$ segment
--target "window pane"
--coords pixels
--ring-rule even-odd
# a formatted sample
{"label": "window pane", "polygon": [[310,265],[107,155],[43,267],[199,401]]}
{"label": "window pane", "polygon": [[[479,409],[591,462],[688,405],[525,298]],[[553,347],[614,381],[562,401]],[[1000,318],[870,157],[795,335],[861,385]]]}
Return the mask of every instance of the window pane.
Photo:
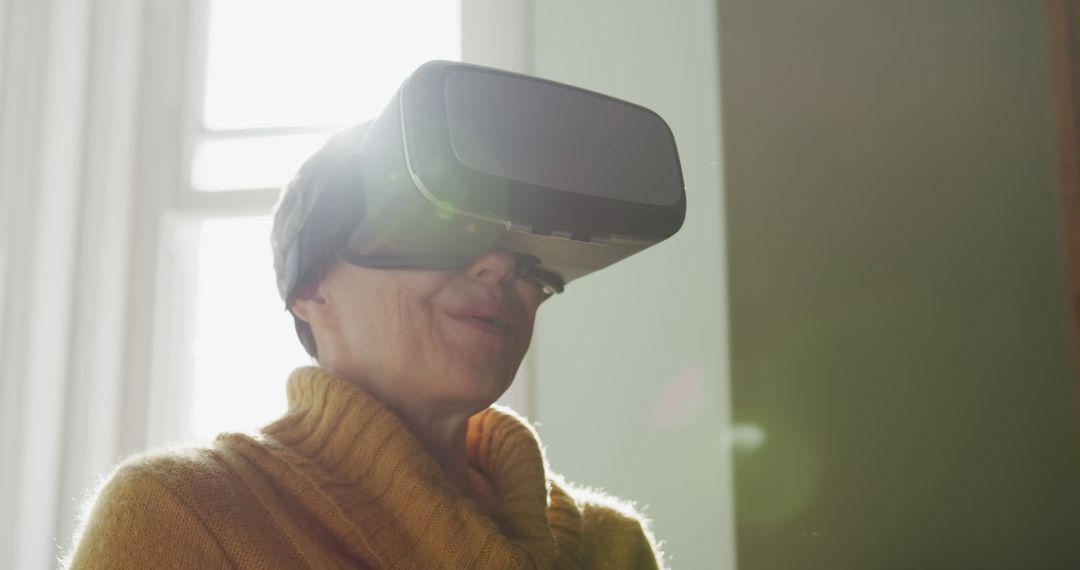
{"label": "window pane", "polygon": [[290,180],[304,160],[320,147],[328,137],[329,133],[217,140],[206,141],[198,146],[192,164],[192,185],[195,190],[208,191],[281,187]]}
{"label": "window pane", "polygon": [[205,100],[203,122],[211,130],[312,125],[338,126],[356,123],[379,112],[402,79],[422,62],[433,59],[460,59],[460,3],[446,0],[212,0],[211,4]]}
{"label": "window pane", "polygon": [[290,370],[311,362],[296,337],[291,316],[285,311],[277,293],[269,243],[270,220],[269,216],[207,220],[201,223],[198,233],[197,274],[193,340],[190,352],[193,388],[189,435],[197,441],[208,441],[222,431],[251,429],[279,417],[286,409],[285,384]]}

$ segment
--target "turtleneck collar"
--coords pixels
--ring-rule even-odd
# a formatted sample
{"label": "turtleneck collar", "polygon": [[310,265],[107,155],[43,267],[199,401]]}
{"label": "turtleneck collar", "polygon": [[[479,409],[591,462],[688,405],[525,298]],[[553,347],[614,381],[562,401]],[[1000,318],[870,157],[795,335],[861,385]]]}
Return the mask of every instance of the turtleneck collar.
{"label": "turtleneck collar", "polygon": [[471,465],[491,479],[498,496],[498,513],[495,522],[481,514],[478,507],[452,487],[436,461],[398,417],[365,391],[320,367],[303,367],[293,372],[288,383],[289,411],[283,418],[263,429],[264,444],[279,444],[276,454],[303,475],[298,485],[306,485],[304,494],[317,489],[356,527],[341,537],[359,542],[352,547],[379,564],[396,565],[440,555],[452,557],[472,567],[573,567],[581,554],[581,514],[574,500],[557,484],[548,469],[536,434],[528,423],[508,409],[492,407],[469,419],[466,446]]}

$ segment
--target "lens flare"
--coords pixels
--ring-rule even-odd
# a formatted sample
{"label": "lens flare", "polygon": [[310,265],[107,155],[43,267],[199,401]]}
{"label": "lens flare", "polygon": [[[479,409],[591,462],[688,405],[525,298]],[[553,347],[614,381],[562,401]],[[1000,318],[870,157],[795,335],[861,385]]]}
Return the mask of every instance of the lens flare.
{"label": "lens flare", "polygon": [[437,204],[436,215],[439,219],[446,221],[453,219],[456,215],[456,209],[450,202],[442,201]]}

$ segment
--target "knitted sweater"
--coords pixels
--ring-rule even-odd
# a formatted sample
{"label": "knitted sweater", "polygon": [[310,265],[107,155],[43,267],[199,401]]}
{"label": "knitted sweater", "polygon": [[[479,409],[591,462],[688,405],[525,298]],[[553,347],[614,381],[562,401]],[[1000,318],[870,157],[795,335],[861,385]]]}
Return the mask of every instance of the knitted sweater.
{"label": "knitted sweater", "polygon": [[98,494],[69,562],[73,568],[560,568],[656,568],[660,557],[641,517],[609,497],[569,487],[548,469],[535,431],[510,410],[491,408],[469,419],[466,447],[471,465],[490,479],[498,495],[497,512],[489,517],[452,487],[436,461],[393,413],[356,386],[318,367],[296,369],[288,382],[289,412],[256,435],[232,433],[219,436],[212,447],[163,451],[132,458],[121,464]]}

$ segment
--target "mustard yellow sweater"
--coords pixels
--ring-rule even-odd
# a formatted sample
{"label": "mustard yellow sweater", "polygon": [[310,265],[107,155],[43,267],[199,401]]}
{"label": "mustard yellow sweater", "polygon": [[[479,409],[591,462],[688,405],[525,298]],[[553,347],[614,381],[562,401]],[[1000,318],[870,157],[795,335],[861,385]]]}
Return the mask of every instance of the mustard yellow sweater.
{"label": "mustard yellow sweater", "polygon": [[567,486],[548,469],[536,435],[529,425],[509,410],[491,408],[469,419],[467,442],[470,463],[492,481],[498,494],[498,513],[490,518],[452,487],[436,462],[393,413],[360,389],[322,369],[311,367],[295,370],[288,382],[289,412],[257,434],[220,435],[212,447],[151,453],[124,461],[99,492],[68,562],[74,568],[522,568],[657,568],[660,556],[642,518],[610,498]]}

